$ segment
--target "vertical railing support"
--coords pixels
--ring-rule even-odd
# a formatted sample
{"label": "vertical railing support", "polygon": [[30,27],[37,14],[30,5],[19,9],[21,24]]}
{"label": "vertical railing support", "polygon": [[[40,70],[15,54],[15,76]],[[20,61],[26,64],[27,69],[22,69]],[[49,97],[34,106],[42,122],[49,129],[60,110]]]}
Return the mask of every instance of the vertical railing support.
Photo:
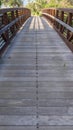
{"label": "vertical railing support", "polygon": [[51,24],[63,39],[71,50],[73,51],[73,9],[67,8],[69,9],[63,8],[51,8],[47,9],[43,9],[42,11],[42,15],[46,17],[48,20],[48,22],[49,20]]}
{"label": "vertical railing support", "polygon": [[[10,8],[6,9],[0,9],[0,27],[1,25],[0,30],[0,56],[8,45],[9,45],[10,41],[16,33],[18,30],[22,25],[31,15],[29,14],[31,14],[29,9],[25,8]],[[1,20],[2,18],[2,22]]]}
{"label": "vertical railing support", "polygon": [[[72,25],[72,13],[69,13],[68,16],[68,20],[67,24],[70,25]],[[71,31],[67,30],[67,40],[70,36],[70,32]]]}

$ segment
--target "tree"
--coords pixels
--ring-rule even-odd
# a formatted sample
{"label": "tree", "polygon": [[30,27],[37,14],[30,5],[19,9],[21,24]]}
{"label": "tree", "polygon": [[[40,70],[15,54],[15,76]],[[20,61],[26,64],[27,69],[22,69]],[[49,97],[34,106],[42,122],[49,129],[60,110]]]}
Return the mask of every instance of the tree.
{"label": "tree", "polygon": [[1,0],[0,1],[0,8],[2,3],[1,2]]}
{"label": "tree", "polygon": [[29,2],[27,6],[29,8],[30,8],[33,14],[38,14],[39,15],[41,10],[46,7],[45,5],[47,4],[47,0],[36,0],[32,2]]}
{"label": "tree", "polygon": [[9,1],[7,0],[1,0],[1,6],[3,4],[7,7]]}
{"label": "tree", "polygon": [[69,7],[73,7],[73,0],[61,0],[58,6],[59,7],[68,8]]}
{"label": "tree", "polygon": [[33,2],[30,1],[32,0],[28,0],[29,2],[27,6],[29,8],[30,8],[32,13],[35,14],[40,14],[41,10],[44,8],[55,7],[56,8],[61,7],[59,8],[63,7],[61,8],[67,7],[65,8],[72,7],[73,7],[73,0],[33,0]]}
{"label": "tree", "polygon": [[67,7],[65,8],[72,7],[73,7],[73,0],[47,0],[47,4],[48,2],[47,7],[60,7],[64,8]]}
{"label": "tree", "polygon": [[19,7],[23,5],[23,0],[2,0],[2,2],[6,7],[7,5],[11,7],[17,7],[15,6]]}
{"label": "tree", "polygon": [[9,4],[11,7],[15,7],[18,6],[19,7],[23,5],[23,1],[21,0],[10,0],[9,3]]}

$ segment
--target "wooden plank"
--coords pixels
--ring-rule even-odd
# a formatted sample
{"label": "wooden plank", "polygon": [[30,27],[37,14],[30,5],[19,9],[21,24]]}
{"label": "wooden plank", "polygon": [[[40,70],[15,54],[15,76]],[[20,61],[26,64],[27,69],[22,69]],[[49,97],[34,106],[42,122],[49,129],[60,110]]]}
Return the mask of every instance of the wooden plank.
{"label": "wooden plank", "polygon": [[[0,130],[36,130],[36,127],[34,126],[0,126]],[[71,130],[71,129],[70,128],[70,130]]]}

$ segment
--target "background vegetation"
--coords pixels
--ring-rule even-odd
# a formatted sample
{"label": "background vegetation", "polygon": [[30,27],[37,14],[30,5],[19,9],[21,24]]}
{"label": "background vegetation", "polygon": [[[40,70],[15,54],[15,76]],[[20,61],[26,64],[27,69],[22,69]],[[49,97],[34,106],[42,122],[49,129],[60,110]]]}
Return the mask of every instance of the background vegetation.
{"label": "background vegetation", "polygon": [[31,0],[29,0],[29,2],[27,6],[27,7],[31,9],[32,13],[32,14],[36,15],[40,15],[41,13],[41,9],[46,8],[53,7],[60,8],[58,7],[62,8],[60,7],[67,8],[73,8],[73,0],[33,0],[31,3]]}
{"label": "background vegetation", "polygon": [[0,0],[0,7],[2,4],[6,7],[8,6],[11,7],[19,7],[23,5],[23,0]]}

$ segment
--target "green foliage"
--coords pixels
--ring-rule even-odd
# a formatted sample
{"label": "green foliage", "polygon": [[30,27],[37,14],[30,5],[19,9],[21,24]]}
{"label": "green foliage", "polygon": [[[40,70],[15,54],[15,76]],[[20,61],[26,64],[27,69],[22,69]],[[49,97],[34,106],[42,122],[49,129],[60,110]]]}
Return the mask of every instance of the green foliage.
{"label": "green foliage", "polygon": [[18,6],[19,7],[23,5],[23,4],[22,0],[10,0],[9,3],[9,5],[13,7]]}
{"label": "green foliage", "polygon": [[46,7],[47,1],[45,0],[34,0],[33,2],[29,2],[27,6],[26,7],[30,9],[31,9],[32,14],[37,15],[41,15],[41,10]]}
{"label": "green foliage", "polygon": [[27,7],[31,9],[32,14],[36,15],[40,15],[41,14],[41,10],[44,8],[55,7],[55,8],[60,7],[61,9],[61,7],[65,8],[66,6],[66,8],[71,7],[73,7],[73,0],[33,0],[33,2],[32,2],[29,0],[28,0],[29,2],[27,5]]}
{"label": "green foliage", "polygon": [[59,4],[58,3],[58,7],[68,8],[69,7],[73,7],[73,0],[61,0]]}
{"label": "green foliage", "polygon": [[73,7],[73,0],[47,0],[47,4],[48,3],[46,7],[60,7],[61,9],[61,7],[65,8],[66,6],[66,8],[71,7]]}
{"label": "green foliage", "polygon": [[0,1],[0,8],[2,3],[1,2],[1,0]]}
{"label": "green foliage", "polygon": [[58,2],[56,1],[58,0],[50,0],[50,1],[47,6],[50,7],[57,7]]}
{"label": "green foliage", "polygon": [[19,7],[23,5],[23,0],[2,0],[2,3],[6,6],[15,7]]}

